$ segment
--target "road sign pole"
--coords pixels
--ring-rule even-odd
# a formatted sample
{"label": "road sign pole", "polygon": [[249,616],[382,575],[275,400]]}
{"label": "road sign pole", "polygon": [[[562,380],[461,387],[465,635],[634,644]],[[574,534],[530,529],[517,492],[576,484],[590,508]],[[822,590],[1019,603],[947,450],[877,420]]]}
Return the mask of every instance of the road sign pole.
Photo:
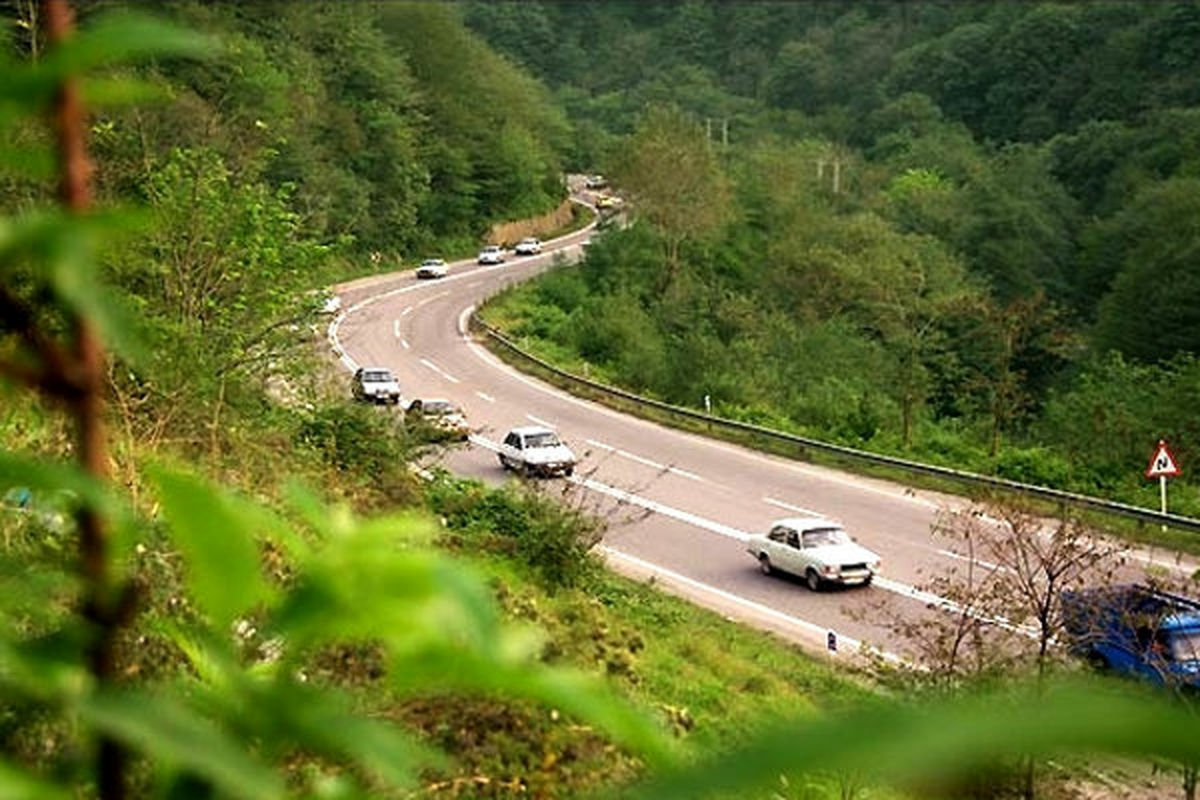
{"label": "road sign pole", "polygon": [[[1159,476],[1160,484],[1160,498],[1161,512],[1165,515],[1167,512],[1167,477],[1165,474]],[[1161,529],[1165,534],[1167,527],[1165,523],[1161,527]]]}

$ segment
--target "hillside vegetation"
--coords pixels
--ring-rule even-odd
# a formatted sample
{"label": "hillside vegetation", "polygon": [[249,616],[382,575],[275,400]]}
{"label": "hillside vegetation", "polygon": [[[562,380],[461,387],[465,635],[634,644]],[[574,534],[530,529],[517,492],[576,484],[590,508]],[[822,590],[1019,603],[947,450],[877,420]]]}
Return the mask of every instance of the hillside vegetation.
{"label": "hillside vegetation", "polygon": [[[688,4],[471,4],[468,20],[489,41],[547,80],[580,133],[572,160],[580,168],[605,170],[633,202],[634,226],[606,234],[580,270],[555,274],[519,290],[491,313],[540,351],[654,397],[699,408],[708,394],[719,413],[850,445],[1155,506],[1157,489],[1140,475],[1158,439],[1170,440],[1185,465],[1200,455],[1194,407],[1200,382],[1197,280],[1200,114],[1196,3],[982,3]],[[1200,514],[1195,483],[1184,478],[1172,490],[1172,510]]]}

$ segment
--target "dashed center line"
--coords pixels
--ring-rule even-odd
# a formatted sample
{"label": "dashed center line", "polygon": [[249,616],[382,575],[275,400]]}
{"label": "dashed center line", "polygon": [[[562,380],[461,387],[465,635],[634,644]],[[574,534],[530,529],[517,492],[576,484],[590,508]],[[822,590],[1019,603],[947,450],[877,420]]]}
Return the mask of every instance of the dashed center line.
{"label": "dashed center line", "polygon": [[405,349],[410,349],[410,345],[408,341],[405,339],[401,338],[400,341],[401,346]]}
{"label": "dashed center line", "polygon": [[401,317],[411,314],[413,310],[413,306],[406,306],[401,312]]}
{"label": "dashed center line", "polygon": [[453,383],[459,383],[460,380],[447,373],[437,365],[428,359],[423,358],[419,360],[423,365],[435,372],[445,379]]}
{"label": "dashed center line", "polygon": [[825,516],[819,512],[782,501],[768,496],[763,496],[763,501],[769,504],[798,513],[814,516]]}
{"label": "dashed center line", "polygon": [[393,321],[393,333],[395,338],[401,338],[400,326],[400,322],[398,319]]}
{"label": "dashed center line", "polygon": [[938,549],[936,552],[941,555],[951,558],[968,562],[972,562],[988,569],[1007,572],[1008,568],[982,559],[974,558],[946,549]]}
{"label": "dashed center line", "polygon": [[487,402],[491,403],[495,403],[495,398],[488,394],[481,391],[476,391],[475,394],[479,397]]}
{"label": "dashed center line", "polygon": [[697,474],[670,465],[666,465],[592,439],[585,439],[586,443],[603,450],[656,469],[678,475],[682,477],[697,481],[705,480]]}
{"label": "dashed center line", "polygon": [[524,415],[530,420],[538,424],[548,428],[555,429],[558,427],[552,423],[531,414]]}
{"label": "dashed center line", "polygon": [[432,295],[423,299],[415,304],[414,308],[419,308],[434,300],[444,297],[450,294],[449,290],[436,294]]}

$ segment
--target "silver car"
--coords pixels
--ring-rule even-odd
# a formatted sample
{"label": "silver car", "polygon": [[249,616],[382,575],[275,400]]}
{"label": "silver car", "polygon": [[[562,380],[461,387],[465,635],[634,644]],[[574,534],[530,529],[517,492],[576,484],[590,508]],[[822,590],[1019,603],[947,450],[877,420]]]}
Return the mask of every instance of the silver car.
{"label": "silver car", "polygon": [[542,244],[539,239],[532,237],[527,237],[518,242],[514,249],[514,253],[518,255],[535,255],[540,253],[542,249]]}
{"label": "silver car", "polygon": [[438,278],[445,277],[448,273],[448,268],[446,263],[443,259],[437,258],[431,258],[423,261],[416,269],[416,277],[421,279],[428,278]]}
{"label": "silver car", "polygon": [[352,392],[355,399],[369,402],[399,404],[401,397],[401,391],[398,381],[389,369],[380,367],[360,367],[354,374],[352,380]]}
{"label": "silver car", "polygon": [[506,469],[512,469],[528,477],[538,476],[549,477],[560,475],[572,476],[576,463],[576,456],[559,438],[555,431],[544,427],[528,426],[512,429],[504,439],[498,454],[500,463]]}

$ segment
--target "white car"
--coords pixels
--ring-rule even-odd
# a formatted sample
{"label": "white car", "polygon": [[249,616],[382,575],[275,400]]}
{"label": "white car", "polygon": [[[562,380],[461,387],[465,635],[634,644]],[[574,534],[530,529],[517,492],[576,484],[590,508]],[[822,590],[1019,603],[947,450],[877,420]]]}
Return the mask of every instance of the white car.
{"label": "white car", "polygon": [[758,560],[762,572],[768,575],[777,570],[803,578],[810,590],[818,591],[824,584],[869,585],[881,567],[881,559],[877,554],[857,544],[840,525],[827,519],[818,517],[797,517],[777,520],[766,535],[751,536],[747,542],[747,551]]}
{"label": "white car", "polygon": [[422,261],[416,270],[416,278],[439,278],[447,276],[448,268],[445,261],[439,258],[432,258]]}
{"label": "white car", "polygon": [[505,256],[504,251],[499,245],[488,245],[482,249],[478,255],[477,263],[481,264],[499,264],[505,262]]}
{"label": "white car", "polygon": [[559,438],[555,431],[543,427],[530,426],[512,429],[500,445],[499,460],[503,468],[512,469],[528,477],[539,476],[572,475],[576,464],[576,456]]}
{"label": "white car", "polygon": [[389,369],[381,367],[360,367],[354,374],[352,380],[352,395],[358,400],[376,403],[390,403],[394,405],[399,404],[401,397],[401,390],[398,381]]}
{"label": "white car", "polygon": [[514,248],[514,253],[518,255],[535,255],[540,253],[542,249],[542,244],[540,240],[532,237],[528,237],[521,240]]}

